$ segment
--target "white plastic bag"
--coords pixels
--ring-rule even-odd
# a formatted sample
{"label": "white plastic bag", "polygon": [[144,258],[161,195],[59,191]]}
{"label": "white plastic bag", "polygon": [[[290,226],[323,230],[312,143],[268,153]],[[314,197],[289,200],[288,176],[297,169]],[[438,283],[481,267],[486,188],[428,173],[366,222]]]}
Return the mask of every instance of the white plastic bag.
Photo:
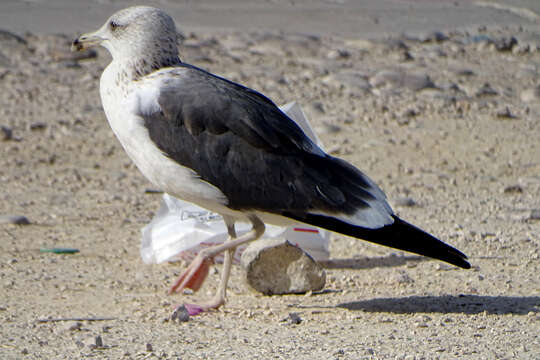
{"label": "white plastic bag", "polygon": [[[157,213],[150,223],[141,229],[142,234],[141,255],[144,262],[148,264],[159,263],[181,259],[192,260],[202,248],[216,245],[224,242],[228,236],[227,228],[221,216],[188,202],[164,194],[161,206]],[[326,260],[329,256],[329,232],[302,224],[296,226],[282,227],[267,224],[263,238],[285,238],[293,244],[300,247],[316,260]],[[320,142],[306,118],[301,108],[296,102],[291,102],[279,108],[296,122],[309,137],[321,147]],[[236,223],[235,228],[238,236],[250,230],[252,225],[248,223]],[[233,259],[234,263],[239,263],[241,254],[247,245],[237,247]],[[222,262],[223,256],[216,257],[216,262]]]}

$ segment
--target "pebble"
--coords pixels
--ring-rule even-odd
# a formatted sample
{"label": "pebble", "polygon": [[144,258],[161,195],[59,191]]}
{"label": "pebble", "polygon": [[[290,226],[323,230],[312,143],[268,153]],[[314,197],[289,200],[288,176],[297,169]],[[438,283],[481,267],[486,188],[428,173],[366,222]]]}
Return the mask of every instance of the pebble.
{"label": "pebble", "polygon": [[441,42],[446,41],[450,38],[447,35],[440,31],[435,31],[423,36],[420,36],[419,39],[422,42]]}
{"label": "pebble", "polygon": [[298,313],[294,312],[290,312],[292,313],[289,313],[287,318],[284,319],[284,321],[288,321],[291,324],[299,324],[303,321],[302,320]]}
{"label": "pebble", "polygon": [[512,112],[508,106],[505,107],[505,108],[498,110],[496,114],[497,118],[502,119],[516,119],[517,117],[516,115],[512,113]]}
{"label": "pebble", "polygon": [[99,335],[95,337],[95,346],[98,348],[102,348],[103,346],[103,341],[101,337],[101,335],[100,337]]}
{"label": "pebble", "polygon": [[15,215],[8,214],[4,215],[0,215],[0,224],[7,224],[24,225],[28,225],[31,223],[30,222],[27,217],[26,217],[22,215]]}
{"label": "pebble", "polygon": [[153,351],[153,347],[151,343],[147,343],[146,346],[146,350],[147,352],[151,352]]}
{"label": "pebble", "polygon": [[507,186],[503,189],[503,192],[508,194],[509,193],[523,193],[523,189],[520,185],[516,184],[515,185],[511,185]]}
{"label": "pebble", "polygon": [[489,83],[485,83],[484,85],[477,90],[476,95],[478,97],[490,96],[494,96],[498,95],[498,93]]}
{"label": "pebble", "polygon": [[42,122],[34,122],[29,125],[29,130],[34,131],[40,131],[46,129],[47,125],[46,123]]}
{"label": "pebble", "polygon": [[521,92],[520,97],[522,101],[527,103],[536,102],[540,102],[540,86],[536,86],[538,87],[527,89]]}
{"label": "pebble", "polygon": [[173,312],[170,318],[172,321],[177,320],[180,322],[185,322],[189,321],[190,317],[189,313],[185,306],[183,304],[182,306],[178,306]]}
{"label": "pebble", "polygon": [[377,73],[369,79],[369,84],[374,87],[379,88],[385,87],[398,88],[405,88],[417,92],[429,88],[435,88],[436,86],[427,74],[410,72],[403,69],[399,69],[397,70],[384,70]]}
{"label": "pebble", "polygon": [[256,242],[251,243],[242,254],[241,261],[242,266],[246,269],[246,279],[249,286],[258,291],[266,295],[283,294],[295,294],[321,290],[325,286],[326,276],[324,269],[300,248],[293,245],[286,240],[277,238],[279,239],[261,239]]}
{"label": "pebble", "polygon": [[505,37],[494,40],[494,45],[497,51],[504,52],[508,51],[512,51],[513,47],[517,45],[519,43],[518,42],[516,38],[512,36],[513,37]]}
{"label": "pebble", "polygon": [[345,59],[350,58],[351,54],[348,50],[344,49],[338,49],[334,50],[330,50],[327,55],[328,60]]}
{"label": "pebble", "polygon": [[412,198],[408,197],[401,197],[393,200],[393,202],[395,206],[410,207],[416,206],[418,204]]}
{"label": "pebble", "polygon": [[368,80],[368,76],[364,73],[356,71],[347,71],[343,71],[332,75],[324,82],[329,83],[336,83],[341,86],[345,85],[347,87],[351,89],[355,89],[363,91],[369,91],[371,87]]}
{"label": "pebble", "polygon": [[317,133],[318,134],[334,134],[339,132],[343,129],[338,125],[334,124],[327,121],[322,121],[321,126],[316,127]]}
{"label": "pebble", "polygon": [[401,272],[395,273],[392,277],[393,282],[400,284],[407,284],[414,283],[414,279],[411,278],[406,272],[402,271]]}
{"label": "pebble", "polygon": [[83,323],[76,321],[78,322],[71,322],[67,324],[65,328],[66,328],[67,331],[76,331],[81,330],[82,324]]}
{"label": "pebble", "polygon": [[540,209],[535,209],[531,210],[528,220],[540,220]]}
{"label": "pebble", "polygon": [[1,125],[0,128],[1,140],[4,141],[8,141],[12,139],[13,139],[13,132],[11,128],[6,126]]}
{"label": "pebble", "polygon": [[22,37],[14,33],[7,30],[1,29],[0,30],[0,40],[13,40],[20,44],[27,44],[27,41]]}
{"label": "pebble", "polygon": [[103,341],[101,337],[101,336],[98,335],[91,339],[88,339],[87,343],[89,348],[94,349],[103,348]]}

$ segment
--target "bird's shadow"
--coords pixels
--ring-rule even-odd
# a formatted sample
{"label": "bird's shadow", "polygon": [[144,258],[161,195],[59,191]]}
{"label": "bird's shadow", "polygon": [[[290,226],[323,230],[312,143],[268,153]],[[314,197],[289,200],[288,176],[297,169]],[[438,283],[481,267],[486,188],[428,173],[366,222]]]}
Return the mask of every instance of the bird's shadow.
{"label": "bird's shadow", "polygon": [[399,256],[392,254],[393,255],[378,257],[367,257],[351,258],[333,259],[318,261],[324,268],[331,269],[367,269],[387,267],[396,267],[404,265],[408,263],[425,261],[430,259],[420,256],[409,255]]}
{"label": "bird's shadow", "polygon": [[401,314],[410,313],[453,313],[476,314],[485,312],[489,314],[513,314],[524,315],[531,312],[536,313],[540,311],[540,297],[536,296],[492,296],[470,295],[444,295],[440,296],[413,296],[402,298],[381,298],[343,303],[336,306],[354,311],[377,312],[381,312]]}

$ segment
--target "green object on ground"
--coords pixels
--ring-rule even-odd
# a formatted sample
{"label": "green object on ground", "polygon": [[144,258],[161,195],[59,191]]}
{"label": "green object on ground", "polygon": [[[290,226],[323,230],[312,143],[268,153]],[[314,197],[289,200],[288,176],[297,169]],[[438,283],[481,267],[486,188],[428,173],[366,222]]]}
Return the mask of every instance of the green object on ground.
{"label": "green object on ground", "polygon": [[79,252],[79,250],[74,248],[43,248],[39,250],[41,251],[40,252],[46,253],[65,254],[74,254]]}

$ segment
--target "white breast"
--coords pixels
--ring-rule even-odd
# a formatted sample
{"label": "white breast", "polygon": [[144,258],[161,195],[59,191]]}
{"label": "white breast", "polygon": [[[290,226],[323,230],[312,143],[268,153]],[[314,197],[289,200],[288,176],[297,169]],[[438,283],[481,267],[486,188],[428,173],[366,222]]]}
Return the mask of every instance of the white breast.
{"label": "white breast", "polygon": [[[224,194],[216,187],[202,180],[192,169],[182,166],[163,154],[150,138],[148,131],[144,125],[144,120],[138,114],[152,110],[159,111],[159,105],[157,101],[159,94],[159,79],[145,82],[129,82],[124,89],[116,83],[116,65],[113,61],[105,70],[100,81],[100,92],[105,113],[113,131],[128,155],[147,179],[156,187],[174,196],[197,204],[214,211],[223,212],[224,205],[228,202]],[[143,106],[145,111],[140,111]]]}

